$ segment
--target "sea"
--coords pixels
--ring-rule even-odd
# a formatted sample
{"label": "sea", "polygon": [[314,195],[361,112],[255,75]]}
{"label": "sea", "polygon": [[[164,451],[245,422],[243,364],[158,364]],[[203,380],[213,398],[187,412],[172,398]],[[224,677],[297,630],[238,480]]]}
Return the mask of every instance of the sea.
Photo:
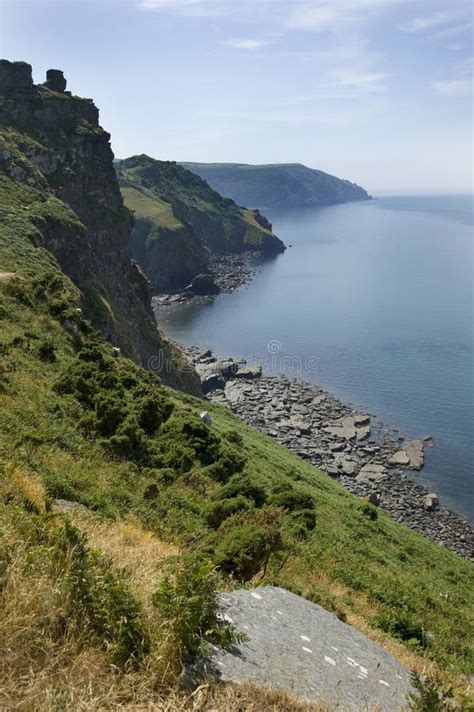
{"label": "sea", "polygon": [[317,208],[261,209],[273,224],[274,232],[289,246],[285,253],[269,259],[255,258],[256,276],[246,288],[214,297],[208,304],[191,304],[158,315],[160,327],[179,343],[212,348],[217,355],[247,358],[250,363],[262,363],[267,373],[285,372],[290,378],[301,378],[319,386],[368,413],[406,438],[433,437],[436,447],[426,449],[425,468],[415,475],[439,495],[443,505],[453,509],[474,524],[473,296],[473,196],[463,195],[429,196],[382,196],[369,201]]}

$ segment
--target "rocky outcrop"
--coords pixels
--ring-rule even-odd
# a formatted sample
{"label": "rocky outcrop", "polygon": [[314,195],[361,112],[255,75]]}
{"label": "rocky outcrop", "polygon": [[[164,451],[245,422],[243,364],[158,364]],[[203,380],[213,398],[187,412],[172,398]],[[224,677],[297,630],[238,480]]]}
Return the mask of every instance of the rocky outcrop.
{"label": "rocky outcrop", "polygon": [[55,69],[48,69],[46,76],[46,82],[42,85],[53,91],[63,93],[66,89],[67,84],[62,71]]}
{"label": "rocky outcrop", "polygon": [[45,85],[33,85],[31,66],[21,62],[8,62],[4,60],[0,64],[0,167],[13,193],[23,185],[28,185],[30,203],[16,208],[12,202],[12,220],[16,209],[23,209],[35,226],[34,238],[38,245],[52,252],[62,269],[81,290],[84,315],[114,344],[141,365],[156,369],[164,381],[171,385],[198,393],[199,383],[191,368],[182,368],[179,362],[179,351],[158,333],[151,307],[151,295],[148,282],[137,263],[130,260],[128,246],[133,217],[124,205],[115,173],[109,135],[99,124],[99,113],[91,99],[82,99],[65,92],[66,82],[60,70],[49,70]]}
{"label": "rocky outcrop", "polygon": [[193,278],[188,286],[187,286],[185,291],[187,291],[194,295],[198,295],[205,296],[218,294],[220,290],[213,277],[211,274],[198,274]]}
{"label": "rocky outcrop", "polygon": [[204,675],[226,682],[251,682],[270,688],[284,690],[304,699],[346,712],[359,712],[363,710],[382,709],[386,712],[398,712],[406,707],[407,695],[412,691],[410,670],[377,644],[321,607],[282,588],[268,586],[249,590],[239,590],[222,594],[219,600],[222,618],[233,624],[246,639],[226,652],[213,646],[206,662],[187,667],[181,678],[181,683],[193,690]]}

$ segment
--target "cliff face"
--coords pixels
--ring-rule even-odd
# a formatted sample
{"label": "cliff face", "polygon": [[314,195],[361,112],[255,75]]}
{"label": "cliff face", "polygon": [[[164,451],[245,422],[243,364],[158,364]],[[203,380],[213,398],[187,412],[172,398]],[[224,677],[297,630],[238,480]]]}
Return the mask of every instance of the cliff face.
{"label": "cliff face", "polygon": [[319,170],[309,168],[301,164],[271,164],[267,165],[184,163],[182,165],[208,182],[214,189],[242,204],[265,208],[272,207],[314,207],[344,202],[370,199],[368,193],[361,187],[347,180],[343,180]]}
{"label": "cliff face", "polygon": [[185,287],[195,275],[207,270],[209,253],[237,253],[248,250],[272,254],[284,251],[284,244],[273,234],[271,224],[256,211],[247,210],[236,205],[233,200],[221,196],[200,178],[174,162],[158,161],[142,154],[117,162],[117,173],[126,205],[135,212],[135,222],[131,243],[132,253],[144,269],[156,291]]}
{"label": "cliff face", "polygon": [[[61,72],[50,69],[45,85],[33,85],[30,65],[20,62],[13,63],[2,60],[0,64],[0,164],[5,210],[2,217],[8,222],[27,215],[34,229],[28,237],[55,256],[61,268],[81,290],[81,304],[85,315],[108,339],[139,364],[157,367],[164,383],[196,392],[199,384],[192,370],[182,369],[179,364],[179,352],[161,336],[152,316],[149,284],[138,265],[130,260],[128,244],[132,227],[132,216],[124,205],[115,173],[109,134],[99,125],[98,110],[90,99],[77,98],[65,91],[66,84]],[[21,202],[12,199],[23,191]]]}

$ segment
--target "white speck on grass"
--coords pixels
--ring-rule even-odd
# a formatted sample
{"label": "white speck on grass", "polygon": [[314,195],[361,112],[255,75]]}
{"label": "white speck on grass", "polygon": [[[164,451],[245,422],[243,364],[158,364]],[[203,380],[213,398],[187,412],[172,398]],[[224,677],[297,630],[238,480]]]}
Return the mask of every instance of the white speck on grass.
{"label": "white speck on grass", "polygon": [[260,594],[253,592],[251,594],[253,598],[257,599],[258,600],[262,600],[263,597]]}
{"label": "white speck on grass", "polygon": [[300,635],[301,640],[305,641],[306,642],[310,642],[310,638],[304,635]]}
{"label": "white speck on grass", "polygon": [[310,649],[304,646],[302,646],[302,648],[305,652],[310,653],[314,652]]}
{"label": "white speck on grass", "polygon": [[334,666],[336,665],[336,662],[330,657],[325,655],[324,658],[326,662]]}
{"label": "white speck on grass", "polygon": [[276,614],[283,615],[284,615],[283,612],[282,612],[279,610],[275,611],[278,613]]}
{"label": "white speck on grass", "polygon": [[387,687],[390,687],[389,683],[386,682],[386,681],[379,679],[379,683]]}

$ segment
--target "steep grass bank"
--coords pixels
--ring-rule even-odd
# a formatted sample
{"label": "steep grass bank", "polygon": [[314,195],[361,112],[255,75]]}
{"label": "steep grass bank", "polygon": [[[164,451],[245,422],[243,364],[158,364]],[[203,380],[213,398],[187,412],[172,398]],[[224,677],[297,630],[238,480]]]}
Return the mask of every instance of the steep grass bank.
{"label": "steep grass bank", "polygon": [[[51,528],[51,502],[59,498],[83,503],[98,519],[97,532],[90,540],[113,562],[117,547],[100,534],[102,527],[126,527],[122,519],[138,527],[142,562],[134,569],[133,559],[115,561],[114,566],[128,569],[132,599],[145,612],[160,577],[158,552],[156,579],[146,573],[147,547],[161,546],[166,556],[187,551],[218,568],[224,578],[214,582],[215,587],[264,582],[283,586],[321,604],[368,634],[418,671],[429,665],[431,673],[446,684],[453,682],[460,693],[465,687],[462,676],[469,673],[471,646],[472,567],[464,560],[395,523],[388,516],[354,497],[335,482],[264,435],[246,426],[222,406],[208,405],[213,423],[208,427],[198,418],[203,402],[160,385],[156,378],[124,358],[113,358],[111,347],[79,320],[71,331],[69,320],[51,315],[52,296],[46,286],[13,276],[0,280],[1,351],[2,355],[1,388],[0,458],[5,486],[3,494],[4,531],[11,531],[13,516],[18,537],[27,549],[55,547],[48,538],[28,542],[30,526]],[[3,567],[8,581],[16,568],[7,539],[3,538]],[[89,649],[94,637],[89,635],[68,656],[69,660]],[[155,624],[145,617],[144,629],[149,637]],[[145,597],[132,588],[135,579],[146,593]],[[50,612],[54,619],[59,615],[53,599]],[[83,523],[78,530],[92,533],[92,527]],[[64,289],[74,290],[66,278]]]}

